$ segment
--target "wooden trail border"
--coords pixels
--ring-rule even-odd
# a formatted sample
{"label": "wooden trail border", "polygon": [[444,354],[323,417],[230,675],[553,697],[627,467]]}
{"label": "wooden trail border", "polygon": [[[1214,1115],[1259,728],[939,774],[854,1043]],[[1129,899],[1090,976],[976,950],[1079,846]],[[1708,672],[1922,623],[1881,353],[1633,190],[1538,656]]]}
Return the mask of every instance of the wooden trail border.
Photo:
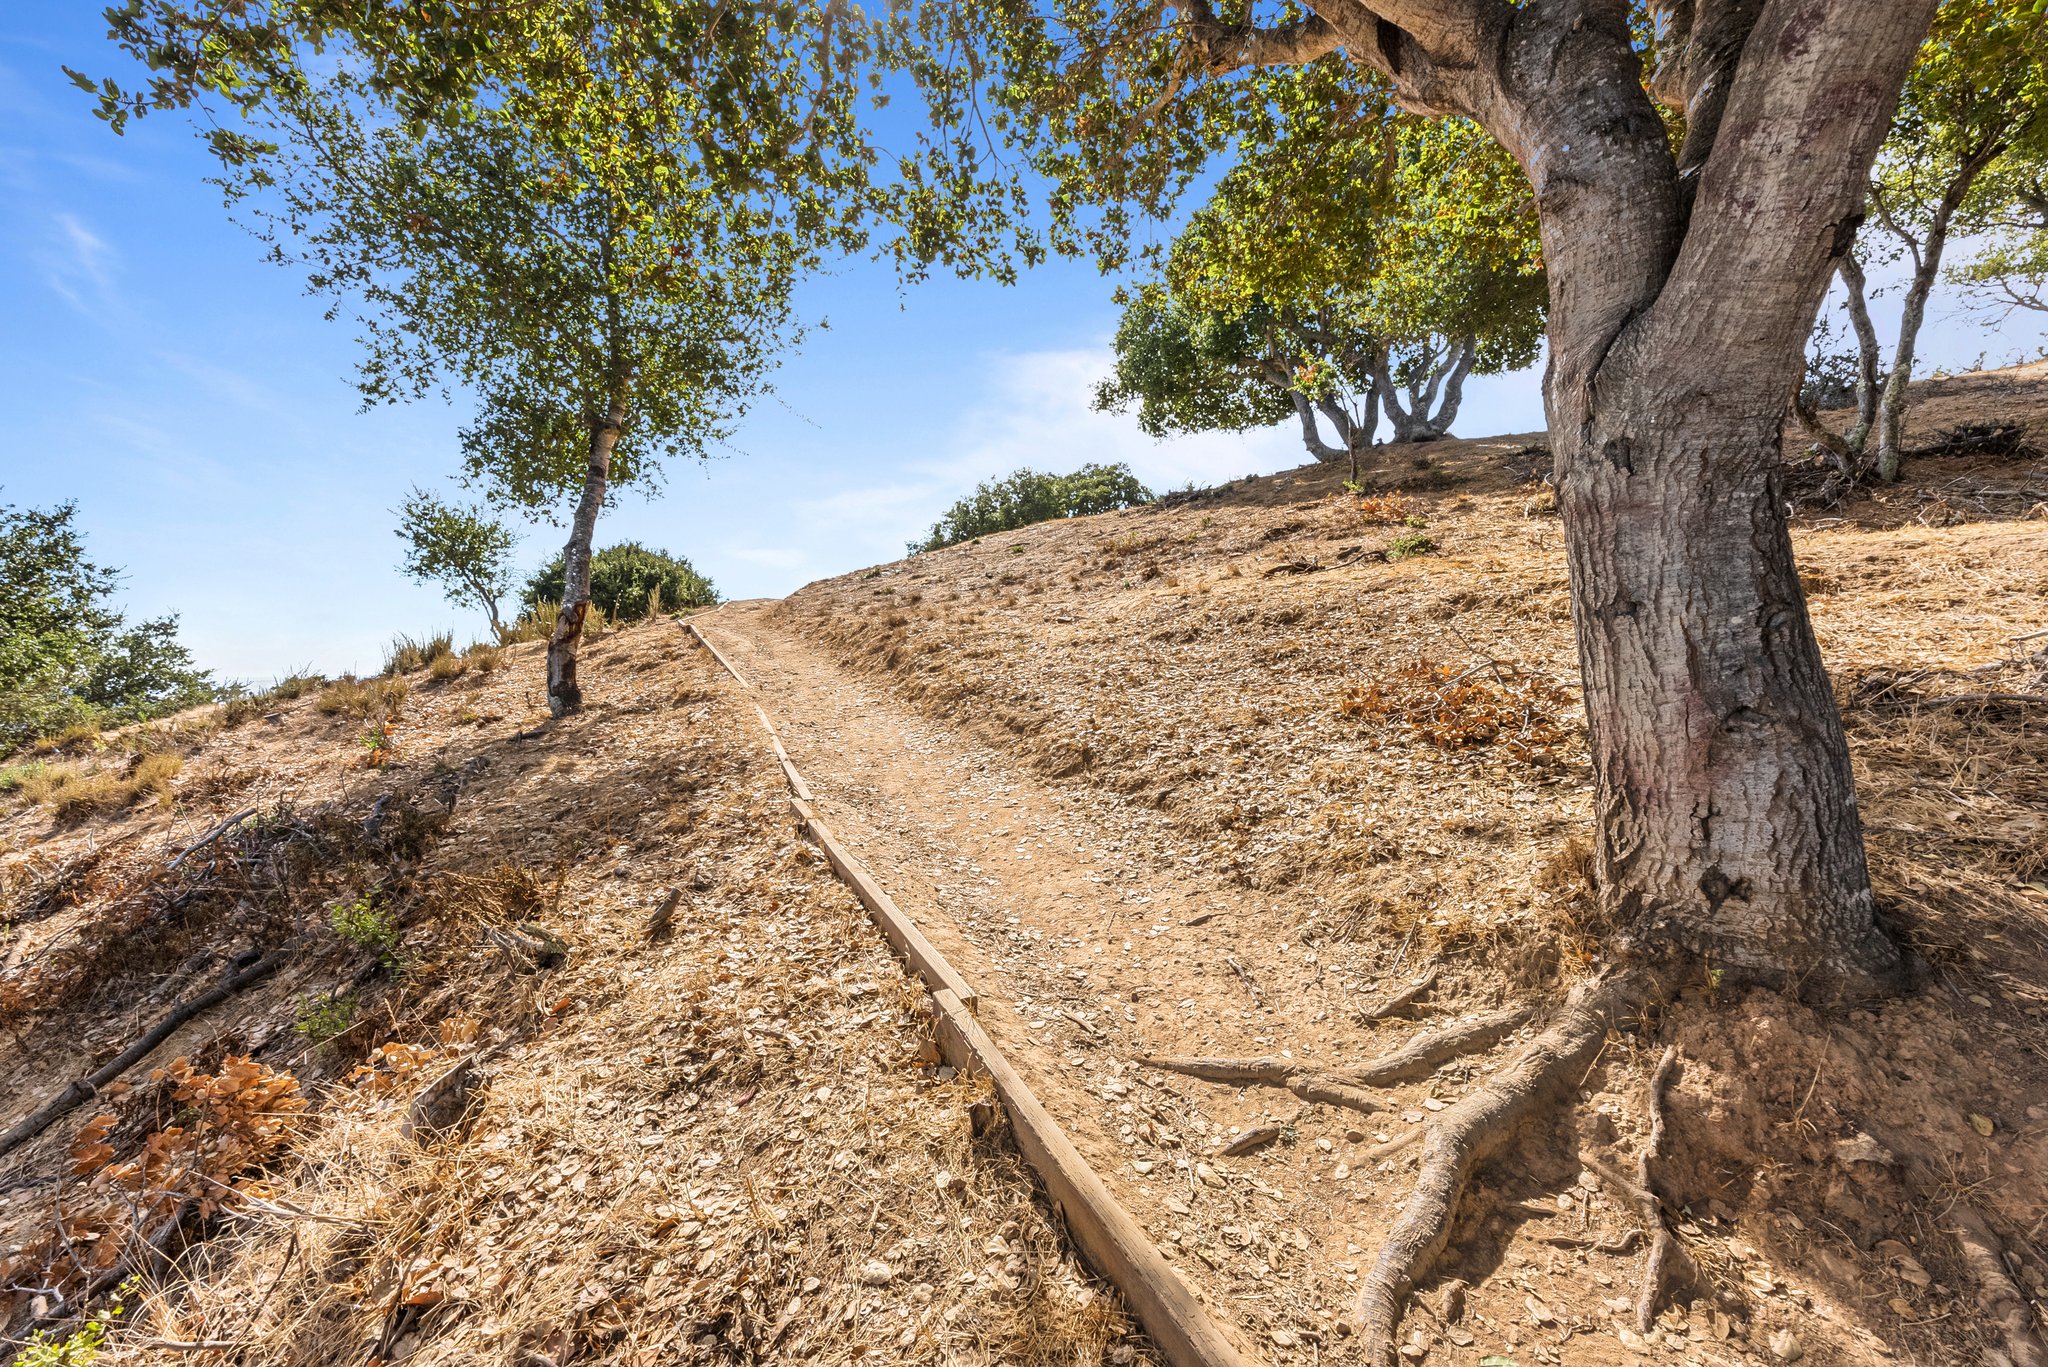
{"label": "wooden trail border", "polygon": [[[1008,1116],[1018,1148],[1040,1180],[1087,1260],[1121,1291],[1130,1309],[1173,1367],[1252,1367],[1252,1360],[1113,1195],[976,1019],[974,990],[892,900],[866,867],[840,844],[810,806],[816,799],[788,756],[765,709],[755,706],[792,793],[791,806],[801,831],[820,847],[837,876],[853,890],[878,928],[921,978],[935,1002],[935,1039],[942,1054],[954,1067],[989,1078]],[[743,688],[754,688],[693,621],[682,625]]]}

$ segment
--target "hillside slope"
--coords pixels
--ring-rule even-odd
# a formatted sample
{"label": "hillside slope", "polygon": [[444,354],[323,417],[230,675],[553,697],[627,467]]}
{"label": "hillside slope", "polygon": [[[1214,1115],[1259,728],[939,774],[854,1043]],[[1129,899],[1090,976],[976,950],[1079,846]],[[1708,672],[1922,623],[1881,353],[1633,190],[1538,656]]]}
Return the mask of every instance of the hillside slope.
{"label": "hillside slope", "polygon": [[[0,809],[0,1137],[55,1101],[76,1102],[0,1157],[0,1310],[9,1342],[44,1331],[39,1362],[705,1362],[1144,1364],[1157,1354],[1079,1261],[978,1083],[937,1064],[923,995],[792,824],[753,703],[768,709],[834,828],[977,988],[983,1024],[1147,1234],[1265,1362],[1356,1362],[1359,1286],[1410,1185],[1419,1128],[1476,1090],[1602,957],[1583,872],[1589,796],[1559,533],[1526,436],[1398,451],[1361,498],[1315,467],[944,550],[694,617],[752,682],[736,684],[666,621],[608,635],[588,650],[588,711],[547,723],[534,645],[448,680],[423,673],[140,729],[64,761],[93,800]],[[2001,696],[2048,692],[2048,460],[1977,452],[1915,460],[1903,485],[1835,507],[1800,479],[1797,551],[1847,720],[1885,913],[1926,966],[1913,995],[1836,1013],[1705,982],[1609,1039],[1572,1094],[1519,1130],[1482,1171],[1401,1328],[1405,1360],[1462,1364],[1999,1362],[2002,1316],[2048,1312],[2048,709]],[[1293,1068],[1393,1056],[1425,1030],[1469,1027],[1467,1051],[1399,1070],[1348,1106],[1157,1067],[1158,1056],[1270,1056]],[[2048,448],[2048,365],[1921,386],[1914,431],[2016,417]],[[1668,1222],[1701,1276],[1676,1278],[1647,1333],[1635,1318],[1651,1226]],[[1659,1062],[1673,1048],[1657,1220],[1632,1191]],[[105,1087],[69,1093],[174,1011],[233,983]]]}
{"label": "hillside slope", "polygon": [[[489,678],[409,679],[390,764],[364,768],[363,719],[322,716],[316,694],[228,730],[190,716],[149,742],[185,755],[170,807],[54,824],[44,810],[19,806],[0,823],[7,893],[0,1132],[260,952],[284,967],[186,1024],[127,1076],[0,1160],[0,1306],[12,1341],[38,1328],[60,1343],[81,1329],[84,1293],[130,1284],[100,1362],[192,1361],[198,1344],[243,1363],[763,1361],[1052,1362],[1133,1354],[1115,1298],[1080,1270],[985,1103],[986,1087],[935,1066],[921,1001],[856,903],[790,830],[779,773],[731,684],[669,623],[607,636],[586,657],[592,706],[560,726],[539,711],[539,646],[515,647]],[[255,816],[169,866],[221,819],[253,807]],[[430,1087],[465,1062],[476,1071],[466,1097]],[[332,913],[359,905],[388,920],[388,937]],[[649,928],[671,896],[670,930]],[[87,764],[132,764],[117,750]]]}
{"label": "hillside slope", "polygon": [[[1406,1192],[1400,1161],[1359,1170],[1375,1144],[1483,1082],[1510,1046],[1395,1090],[1371,1122],[1264,1087],[1217,1085],[1136,1065],[1152,1055],[1274,1055],[1349,1064],[1399,1045],[1416,1024],[1355,1015],[1429,964],[1438,972],[1425,1023],[1546,1000],[1602,962],[1580,869],[1589,801],[1559,529],[1521,437],[1426,446],[1359,499],[1314,467],[1117,515],[1033,527],[811,586],[781,605],[728,607],[704,624],[751,645],[765,692],[791,697],[790,747],[824,796],[859,808],[879,846],[918,851],[897,873],[938,919],[1019,983],[1018,1049],[1035,1036],[1045,1073],[1122,1079],[1141,1113],[1173,1113],[1186,1146],[1131,1127],[1120,1105],[1070,1098],[1150,1229],[1232,1313],[1311,1358],[1351,1314],[1350,1291]],[[1470,1282],[1468,1319],[1411,1312],[1412,1349],[1464,1363],[1489,1354],[1604,1363],[1667,1350],[1704,1361],[1773,1360],[1772,1341],[1815,1361],[1971,1362],[2002,1347],[1951,1228],[1965,1204],[1996,1229],[2042,1314],[2048,1143],[2048,708],[1985,695],[2042,692],[2048,672],[2048,467],[2038,455],[1926,457],[1879,496],[1800,511],[1796,547],[1851,733],[1875,872],[1889,919],[1926,962],[1919,992],[1838,1015],[1702,983],[1663,1020],[1610,1041],[1569,1110],[1508,1148],[1464,1211],[1433,1287]],[[1630,1171],[1647,1126],[1645,1091],[1664,1045],[1681,1051],[1660,1181],[1713,1288],[1647,1346],[1633,1319],[1643,1253],[1587,1251],[1637,1225],[1628,1194],[1602,1175]],[[2048,366],[1927,385],[1913,419],[1923,441],[1959,423],[2020,416],[2048,447]],[[1144,1177],[1194,1156],[1279,1194],[1301,1256],[1260,1257],[1262,1232]],[[1225,1164],[1212,1157],[1232,1130],[1287,1124],[1284,1141]],[[1062,995],[1086,1020],[1060,1024]]]}

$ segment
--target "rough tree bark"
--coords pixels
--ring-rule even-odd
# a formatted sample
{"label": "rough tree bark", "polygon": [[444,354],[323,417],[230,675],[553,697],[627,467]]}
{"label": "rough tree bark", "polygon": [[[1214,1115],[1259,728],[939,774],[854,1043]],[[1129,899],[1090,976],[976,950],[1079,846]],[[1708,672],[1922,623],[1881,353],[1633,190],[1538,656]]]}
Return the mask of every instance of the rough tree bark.
{"label": "rough tree bark", "polygon": [[1546,404],[1565,532],[1597,802],[1595,873],[1601,903],[1622,928],[1619,950],[1639,960],[1837,996],[1896,990],[1903,977],[1902,953],[1876,921],[1846,743],[1794,568],[1778,478],[1781,435],[1808,326],[1860,217],[1866,176],[1937,0],[1654,0],[1664,57],[1652,85],[1686,116],[1686,141],[1674,158],[1616,0],[1312,0],[1313,15],[1262,35],[1196,5],[1187,26],[1213,71],[1259,61],[1304,61],[1337,49],[1386,78],[1411,112],[1473,117],[1513,155],[1534,188],[1551,291]]}
{"label": "rough tree bark", "polygon": [[607,491],[612,457],[626,416],[624,388],[616,389],[602,418],[591,423],[586,476],[565,549],[563,596],[547,650],[547,697],[552,716],[559,718],[580,707],[583,699],[577,677],[578,656],[589,605],[590,574],[595,525]]}

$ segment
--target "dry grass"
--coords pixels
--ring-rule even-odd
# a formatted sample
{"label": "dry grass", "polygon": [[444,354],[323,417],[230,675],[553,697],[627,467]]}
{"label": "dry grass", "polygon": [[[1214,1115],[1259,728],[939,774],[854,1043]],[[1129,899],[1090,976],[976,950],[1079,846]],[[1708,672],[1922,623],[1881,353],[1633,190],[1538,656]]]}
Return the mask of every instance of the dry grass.
{"label": "dry grass", "polygon": [[427,667],[429,678],[436,682],[445,683],[460,677],[469,669],[471,662],[467,657],[450,653],[434,657]]}
{"label": "dry grass", "polygon": [[481,643],[470,646],[465,658],[469,665],[482,674],[489,674],[500,666],[502,658],[502,651],[500,647]]}
{"label": "dry grass", "polygon": [[124,811],[147,799],[167,808],[174,800],[173,783],[183,770],[184,758],[174,750],[142,754],[126,767],[103,767],[84,764],[24,766],[13,773],[9,787],[22,798],[46,808],[61,824],[74,824],[91,816]]}
{"label": "dry grass", "polygon": [[418,671],[454,654],[452,634],[445,631],[423,639],[416,638],[402,633],[394,637],[393,642],[387,653],[382,674],[389,676]]}
{"label": "dry grass", "polygon": [[[517,719],[478,737],[466,709],[516,709],[539,653],[515,649],[477,686],[414,698],[406,752],[377,774],[332,765],[299,784],[304,816],[248,824],[165,880],[163,848],[96,846],[50,876],[9,866],[11,911],[59,936],[66,917],[87,916],[129,952],[112,980],[186,959],[190,945],[117,931],[116,906],[149,915],[188,887],[209,889],[175,920],[209,943],[244,934],[307,947],[275,981],[194,1025],[191,1036],[290,1069],[320,1101],[288,1154],[243,1177],[316,1220],[282,1218],[226,1195],[204,1242],[135,1286],[100,1363],[167,1360],[147,1342],[234,1337],[247,1364],[351,1364],[375,1347],[419,1363],[658,1360],[1054,1364],[1147,1361],[1111,1295],[1080,1270],[988,1106],[986,1088],[937,1068],[923,1001],[850,895],[787,829],[779,775],[741,702],[661,625],[616,632],[585,659],[595,707],[535,744],[505,742]],[[76,1075],[56,1037],[131,1032],[134,996],[117,1005],[81,991],[49,995],[16,1054],[0,1053],[12,1094],[32,1098]],[[428,1081],[464,1055],[478,1056],[488,1080],[459,1134],[423,1145],[402,1136],[408,1106]],[[372,889],[396,921],[401,975],[316,924],[329,906]],[[163,1096],[148,1086],[106,1102],[118,1123],[100,1134],[118,1164],[146,1142]],[[0,1181],[55,1180],[86,1111],[6,1160]],[[230,743],[321,754],[342,744],[302,715]],[[300,1001],[348,997],[360,1008],[318,1051],[293,1029]],[[542,973],[492,936],[540,926],[568,943],[567,965]],[[0,1246],[49,1247],[47,1210],[0,1204]],[[650,943],[644,921],[669,886],[685,894],[669,937]],[[483,764],[444,821],[445,784],[473,757]],[[385,814],[374,849],[362,843],[370,809]],[[285,871],[289,884],[242,886]]]}
{"label": "dry grass", "polygon": [[404,680],[395,678],[361,680],[345,677],[323,687],[314,699],[314,710],[325,716],[352,716],[366,718],[396,716],[407,696],[408,686]]}

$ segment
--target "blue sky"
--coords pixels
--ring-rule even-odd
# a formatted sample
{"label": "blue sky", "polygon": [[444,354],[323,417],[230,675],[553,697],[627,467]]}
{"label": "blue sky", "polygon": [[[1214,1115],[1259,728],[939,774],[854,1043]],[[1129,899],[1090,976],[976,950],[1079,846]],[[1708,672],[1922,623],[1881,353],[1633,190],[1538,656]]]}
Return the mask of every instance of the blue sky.
{"label": "blue sky", "polygon": [[[224,214],[201,148],[181,119],[157,115],[114,138],[57,67],[119,71],[92,0],[15,0],[0,16],[0,412],[0,502],[41,505],[75,498],[96,559],[125,567],[124,607],[141,616],[175,611],[199,661],[224,676],[262,681],[305,665],[328,672],[376,668],[391,634],[451,627],[463,638],[482,632],[481,619],[400,576],[391,512],[412,483],[446,489],[465,409],[432,402],[361,414],[350,379],[357,351],[350,326],[322,321],[321,306]],[[778,373],[777,394],[750,417],[725,459],[670,470],[660,498],[631,495],[607,510],[599,544],[632,537],[687,555],[730,597],[782,595],[811,580],[891,558],[974,482],[1026,464],[1062,470],[1089,460],[1126,461],[1155,489],[1289,467],[1305,458],[1290,429],[1153,443],[1128,418],[1089,412],[1089,390],[1105,369],[1117,312],[1108,282],[1086,263],[1064,262],[1027,274],[1017,287],[943,280],[899,294],[889,268],[853,262],[800,295],[804,315],[830,319]],[[1467,436],[1540,427],[1538,377],[1532,373],[1473,382],[1458,430]],[[1938,305],[1925,350],[1930,367],[2037,350],[2040,330],[2009,327],[1994,334]],[[536,565],[560,547],[557,529],[529,529],[521,560]]]}

